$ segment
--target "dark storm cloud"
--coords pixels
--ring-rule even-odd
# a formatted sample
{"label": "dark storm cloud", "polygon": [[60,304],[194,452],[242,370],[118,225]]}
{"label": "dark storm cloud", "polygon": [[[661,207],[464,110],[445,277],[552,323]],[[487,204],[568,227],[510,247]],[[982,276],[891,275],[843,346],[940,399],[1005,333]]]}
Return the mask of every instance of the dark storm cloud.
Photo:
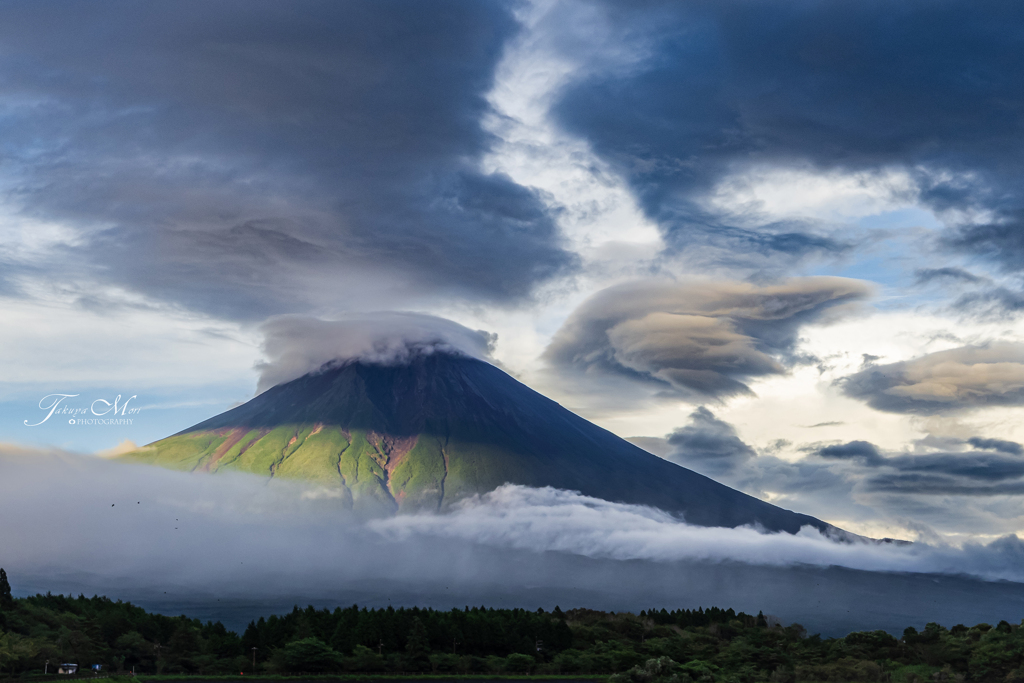
{"label": "dark storm cloud", "polygon": [[895,454],[884,456],[875,445],[863,440],[821,447],[816,450],[816,455],[827,460],[846,461],[858,469],[848,470],[847,474],[863,481],[863,490],[878,492],[897,492],[925,495],[943,495],[994,496],[1024,492],[1024,450],[1020,444],[993,438],[973,437],[964,442],[951,443],[952,447],[970,445],[978,451],[934,452],[919,454]]}
{"label": "dark storm cloud", "polygon": [[677,394],[719,397],[752,393],[745,382],[758,377],[784,373],[793,359],[799,328],[835,312],[837,307],[866,298],[871,290],[864,282],[840,278],[819,277],[788,280],[780,284],[760,286],[739,282],[701,282],[679,283],[652,281],[635,282],[606,288],[583,303],[558,330],[543,357],[561,372],[631,378]]}
{"label": "dark storm cloud", "polygon": [[852,459],[859,460],[865,464],[870,465],[880,464],[884,461],[877,448],[869,442],[863,441],[852,441],[845,444],[832,445],[820,448],[817,453],[820,457],[828,459]]}
{"label": "dark storm cloud", "polygon": [[992,483],[1024,478],[1024,458],[981,452],[966,452],[964,453],[944,453],[900,456],[888,459],[887,464],[905,473],[919,473],[923,475],[939,475],[967,480]]}
{"label": "dark storm cloud", "polygon": [[992,438],[972,437],[967,440],[967,443],[975,448],[985,450],[993,450],[1012,455],[1024,455],[1024,446],[1015,442]]}
{"label": "dark storm cloud", "polygon": [[990,406],[1024,405],[1024,345],[1013,343],[996,343],[985,346],[968,346],[929,354],[912,360],[883,365],[873,365],[839,381],[841,390],[848,396],[862,400],[875,409],[889,412],[931,415]]}
{"label": "dark storm cloud", "polygon": [[[630,3],[598,2],[621,41],[618,49],[637,56],[633,64],[591,69],[586,77],[566,88],[554,109],[563,127],[586,138],[629,179],[648,213],[660,222],[672,243],[682,249],[730,226],[701,208],[710,189],[723,177],[750,167],[793,167],[816,171],[873,171],[900,167],[914,178],[923,201],[955,225],[946,246],[987,256],[1008,270],[1021,271],[1024,234],[1019,221],[1024,212],[1024,138],[1020,134],[1024,108],[1024,5],[998,0],[976,2],[911,0],[895,4],[878,0],[831,2],[788,1],[749,2],[745,0]],[[782,240],[793,250],[836,248],[814,242],[814,232],[801,231],[809,240]],[[993,218],[977,226],[961,216],[986,210]],[[737,250],[752,249],[741,236],[735,237]],[[787,250],[769,242],[763,248]],[[769,236],[781,232],[766,225]]]}
{"label": "dark storm cloud", "polygon": [[773,499],[773,503],[787,508],[804,510],[812,506],[835,518],[843,518],[849,512],[844,509],[857,480],[856,471],[858,460],[842,459],[825,462],[811,458],[789,461],[775,456],[772,447],[759,452],[740,438],[732,425],[718,418],[707,408],[701,407],[691,414],[689,424],[664,437],[633,437],[628,440],[649,452],[703,474],[729,486],[763,499]]}
{"label": "dark storm cloud", "polygon": [[753,449],[739,438],[734,428],[729,424],[719,419],[709,410],[703,406],[696,409],[690,416],[691,424],[677,429],[666,438],[673,450],[665,458],[710,477],[734,469],[756,455]]}
{"label": "dark storm cloud", "polygon": [[983,497],[1011,495],[1015,496],[1024,494],[1024,481],[1019,480],[989,483],[977,483],[952,477],[923,473],[907,473],[905,474],[885,475],[869,478],[864,484],[868,490],[877,492],[924,495],[950,495]]}
{"label": "dark storm cloud", "polygon": [[518,29],[507,4],[448,0],[432,3],[397,0],[344,2],[114,2],[104,4],[13,2],[0,9],[0,100],[5,128],[2,150],[8,172],[17,179],[6,198],[28,215],[73,225],[85,233],[85,241],[57,255],[62,265],[191,307],[243,319],[319,306],[359,307],[364,298],[443,293],[500,302],[528,296],[536,284],[566,272],[574,264],[537,194],[502,175],[479,172],[477,162],[492,142],[479,123],[489,109],[485,97],[504,44]]}
{"label": "dark storm cloud", "polygon": [[[1005,496],[1024,492],[1024,449],[1017,443],[977,436],[966,441],[949,438],[925,440],[942,446],[943,451],[919,441],[913,447],[927,452],[886,453],[870,442],[858,440],[845,443],[809,444],[799,448],[806,456],[792,461],[778,457],[773,448],[755,449],[741,440],[733,427],[702,407],[691,415],[691,422],[665,438],[633,438],[634,443],[664,458],[711,477],[727,485],[786,508],[812,512],[833,520],[897,520],[903,528],[914,529],[914,518],[942,519],[947,527],[964,528],[964,519],[973,515],[991,525],[993,517],[1009,521],[1020,513],[1014,505],[1008,510],[1000,509]],[[950,510],[948,496],[965,496],[964,509],[954,512]]]}

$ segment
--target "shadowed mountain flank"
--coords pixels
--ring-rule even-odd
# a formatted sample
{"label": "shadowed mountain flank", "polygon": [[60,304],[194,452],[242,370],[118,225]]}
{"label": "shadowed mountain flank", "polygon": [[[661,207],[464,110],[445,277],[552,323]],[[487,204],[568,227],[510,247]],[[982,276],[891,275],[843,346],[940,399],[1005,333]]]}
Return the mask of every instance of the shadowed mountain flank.
{"label": "shadowed mountain flank", "polygon": [[396,367],[352,362],[325,368],[270,389],[244,404],[123,457],[127,460],[186,470],[210,471],[235,470],[314,481],[334,489],[354,507],[383,513],[422,509],[442,510],[458,500],[508,483],[573,490],[610,501],[653,506],[681,516],[689,523],[707,526],[759,525],[769,530],[794,533],[807,524],[824,531],[832,528],[820,520],[778,508],[651,454],[572,413],[484,361],[434,353]]}

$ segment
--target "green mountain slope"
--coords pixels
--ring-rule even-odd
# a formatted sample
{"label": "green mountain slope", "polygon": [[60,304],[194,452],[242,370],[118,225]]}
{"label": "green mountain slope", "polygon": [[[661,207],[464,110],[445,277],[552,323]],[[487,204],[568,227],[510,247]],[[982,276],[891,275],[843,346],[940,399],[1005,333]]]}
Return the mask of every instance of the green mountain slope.
{"label": "green mountain slope", "polygon": [[305,480],[341,490],[344,498],[357,507],[396,511],[401,508],[424,508],[437,509],[441,506],[447,470],[443,443],[433,436],[392,438],[370,431],[316,423],[299,423],[260,429],[241,427],[197,431],[178,434],[122,456],[124,461],[152,464],[178,470],[208,472],[237,471],[287,479]]}

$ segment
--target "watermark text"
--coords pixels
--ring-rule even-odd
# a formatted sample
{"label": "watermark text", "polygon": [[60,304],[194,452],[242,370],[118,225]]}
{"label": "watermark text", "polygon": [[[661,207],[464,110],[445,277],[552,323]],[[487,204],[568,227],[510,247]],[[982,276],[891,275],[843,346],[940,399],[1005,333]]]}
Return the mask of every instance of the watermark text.
{"label": "watermark text", "polygon": [[132,419],[126,416],[138,414],[142,408],[130,407],[131,400],[138,399],[136,394],[122,401],[122,395],[118,394],[112,401],[101,398],[94,399],[88,406],[77,405],[71,399],[77,399],[81,394],[67,394],[55,393],[43,397],[40,401],[38,407],[47,414],[38,421],[31,424],[29,419],[23,420],[26,427],[36,427],[48,422],[53,416],[67,417],[70,424],[132,425]]}

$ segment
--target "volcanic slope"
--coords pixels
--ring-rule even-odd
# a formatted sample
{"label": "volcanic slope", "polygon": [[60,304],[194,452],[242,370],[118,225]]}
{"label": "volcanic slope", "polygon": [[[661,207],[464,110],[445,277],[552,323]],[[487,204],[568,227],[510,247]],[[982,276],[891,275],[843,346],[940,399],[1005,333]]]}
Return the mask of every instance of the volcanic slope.
{"label": "volcanic slope", "polygon": [[651,454],[576,415],[484,361],[434,353],[397,367],[351,362],[324,369],[274,387],[238,407],[121,457],[125,460],[183,470],[213,472],[232,470],[313,481],[335,489],[355,508],[380,513],[422,509],[441,510],[464,497],[492,490],[505,483],[573,490],[604,500],[652,506],[677,514],[695,525],[732,527],[756,523],[768,530],[794,533],[807,524],[824,531],[834,529],[820,520],[773,506]]}

